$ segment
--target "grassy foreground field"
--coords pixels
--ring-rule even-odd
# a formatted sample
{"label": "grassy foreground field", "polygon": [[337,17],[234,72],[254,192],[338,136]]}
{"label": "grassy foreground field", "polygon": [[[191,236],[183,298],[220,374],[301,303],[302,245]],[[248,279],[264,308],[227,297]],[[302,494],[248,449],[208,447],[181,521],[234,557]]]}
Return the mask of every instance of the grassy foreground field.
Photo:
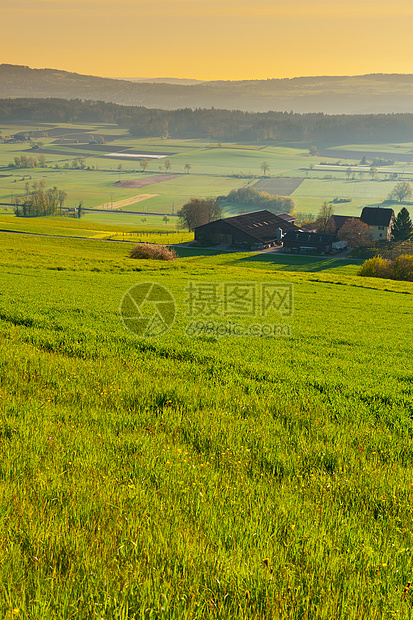
{"label": "grassy foreground field", "polygon": [[[128,260],[125,245],[91,240],[34,238],[4,233],[0,237],[0,543],[0,617],[34,619],[205,619],[210,618],[367,619],[412,617],[413,479],[413,376],[411,362],[413,284],[357,277],[355,262],[326,259],[235,254],[215,256],[188,252],[172,264]],[[189,336],[185,287],[191,282],[293,283],[294,309],[290,338]],[[120,300],[132,285],[148,281],[166,285],[177,301],[177,319],[169,332],[158,339],[142,339],[124,330],[119,315]],[[265,321],[280,321],[276,314]]]}

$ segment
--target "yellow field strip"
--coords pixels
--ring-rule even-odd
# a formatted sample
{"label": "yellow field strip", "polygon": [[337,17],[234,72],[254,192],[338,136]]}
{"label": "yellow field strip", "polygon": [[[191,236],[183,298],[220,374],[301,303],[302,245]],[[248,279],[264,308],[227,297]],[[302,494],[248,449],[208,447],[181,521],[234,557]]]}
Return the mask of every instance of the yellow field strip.
{"label": "yellow field strip", "polygon": [[137,195],[129,198],[117,201],[105,203],[94,208],[99,209],[110,210],[114,210],[130,205],[137,203],[150,198],[158,196],[160,194],[140,194],[142,195]]}

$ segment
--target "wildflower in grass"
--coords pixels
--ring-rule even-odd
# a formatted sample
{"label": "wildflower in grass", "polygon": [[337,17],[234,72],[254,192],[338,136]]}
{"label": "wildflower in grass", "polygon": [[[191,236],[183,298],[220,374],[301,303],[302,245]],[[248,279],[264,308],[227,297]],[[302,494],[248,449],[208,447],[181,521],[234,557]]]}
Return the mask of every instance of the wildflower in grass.
{"label": "wildflower in grass", "polygon": [[18,615],[20,612],[21,611],[17,608],[15,608],[12,610],[12,614],[14,615]]}
{"label": "wildflower in grass", "polygon": [[407,583],[403,590],[403,595],[402,593],[403,598],[406,598],[409,593],[411,585],[411,582],[407,582]]}

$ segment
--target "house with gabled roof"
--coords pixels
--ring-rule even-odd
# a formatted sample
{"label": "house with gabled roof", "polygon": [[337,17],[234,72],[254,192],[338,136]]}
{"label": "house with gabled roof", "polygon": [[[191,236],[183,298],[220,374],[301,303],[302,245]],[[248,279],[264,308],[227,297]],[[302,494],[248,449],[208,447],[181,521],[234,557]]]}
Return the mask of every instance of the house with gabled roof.
{"label": "house with gabled roof", "polygon": [[370,232],[374,240],[390,240],[391,238],[393,224],[395,215],[393,209],[377,207],[364,207],[360,217],[356,217],[348,215],[332,215],[329,220],[328,227],[332,232],[338,232],[347,220],[353,219],[361,221],[370,227]]}
{"label": "house with gabled roof", "polygon": [[364,207],[361,216],[360,220],[370,227],[372,236],[374,240],[390,240],[391,238],[393,224],[395,217],[393,209],[376,207]]}
{"label": "house with gabled roof", "polygon": [[217,220],[195,228],[195,240],[203,243],[218,244],[223,243],[240,247],[252,247],[261,248],[270,246],[279,241],[284,234],[290,230],[299,230],[294,224],[267,210],[260,210]]}

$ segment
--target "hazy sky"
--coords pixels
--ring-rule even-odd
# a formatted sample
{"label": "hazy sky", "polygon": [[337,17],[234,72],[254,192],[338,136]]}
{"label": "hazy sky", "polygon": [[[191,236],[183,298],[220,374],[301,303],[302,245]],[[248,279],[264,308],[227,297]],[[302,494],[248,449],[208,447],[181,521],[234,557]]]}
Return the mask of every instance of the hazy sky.
{"label": "hazy sky", "polygon": [[259,79],[308,75],[349,75],[380,72],[413,73],[413,0],[220,0],[0,0],[0,62],[26,65],[36,68],[47,67],[103,76],[156,77],[182,77],[204,79]]}

